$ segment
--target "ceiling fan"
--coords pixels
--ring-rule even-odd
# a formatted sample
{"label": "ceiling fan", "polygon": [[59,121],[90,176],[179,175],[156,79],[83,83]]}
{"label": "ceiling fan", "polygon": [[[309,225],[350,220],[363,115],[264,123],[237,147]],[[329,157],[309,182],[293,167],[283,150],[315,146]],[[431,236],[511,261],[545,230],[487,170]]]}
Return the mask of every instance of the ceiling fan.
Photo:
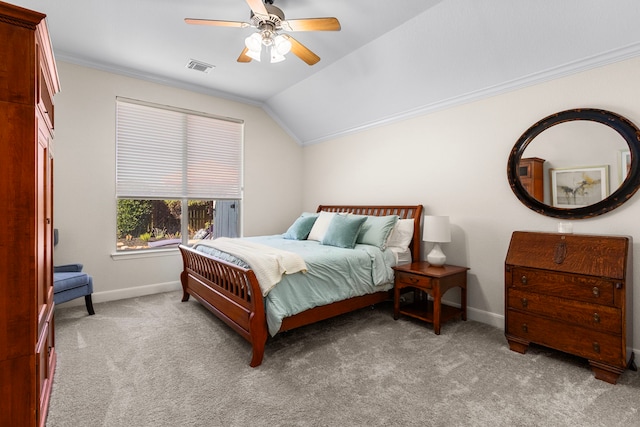
{"label": "ceiling fan", "polygon": [[228,21],[203,19],[185,18],[185,22],[189,24],[245,28],[250,27],[256,28],[258,32],[254,33],[245,39],[245,47],[236,61],[241,62],[249,62],[253,59],[260,61],[263,45],[272,63],[284,60],[287,53],[291,51],[309,65],[315,65],[321,58],[288,34],[280,33],[284,31],[290,32],[301,31],[338,31],[342,28],[337,18],[331,17],[298,19],[286,20],[282,10],[272,4],[274,0],[247,0],[246,1],[251,9],[250,22]]}

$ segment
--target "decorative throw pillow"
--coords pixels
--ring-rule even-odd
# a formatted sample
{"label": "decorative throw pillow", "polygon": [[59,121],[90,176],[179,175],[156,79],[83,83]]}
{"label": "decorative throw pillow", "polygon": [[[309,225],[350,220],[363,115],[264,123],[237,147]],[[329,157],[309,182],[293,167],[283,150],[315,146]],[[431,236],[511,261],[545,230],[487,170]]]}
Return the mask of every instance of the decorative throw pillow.
{"label": "decorative throw pillow", "polygon": [[283,235],[283,239],[301,240],[305,240],[309,234],[317,218],[317,215],[310,215],[308,216],[301,216],[294,221],[294,222]]}
{"label": "decorative throw pillow", "polygon": [[407,249],[413,237],[414,229],[414,219],[400,219],[396,224],[390,234],[386,244],[387,247],[393,247],[400,248],[403,250]]}
{"label": "decorative throw pillow", "polygon": [[366,220],[364,217],[357,217],[342,215],[336,215],[332,219],[326,232],[321,242],[324,245],[329,245],[344,248],[354,248],[359,233]]}
{"label": "decorative throw pillow", "polygon": [[388,216],[364,216],[366,220],[357,239],[357,243],[375,246],[383,250],[386,248],[386,243],[389,236],[399,218],[397,215],[392,215]]}
{"label": "decorative throw pillow", "polygon": [[329,212],[321,211],[310,232],[306,240],[312,240],[321,241],[325,234],[333,217],[337,215],[335,212]]}

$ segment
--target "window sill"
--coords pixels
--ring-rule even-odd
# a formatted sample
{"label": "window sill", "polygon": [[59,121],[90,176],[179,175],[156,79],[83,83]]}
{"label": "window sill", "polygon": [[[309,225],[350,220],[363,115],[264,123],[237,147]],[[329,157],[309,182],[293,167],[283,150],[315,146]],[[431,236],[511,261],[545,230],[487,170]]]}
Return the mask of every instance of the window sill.
{"label": "window sill", "polygon": [[148,249],[133,251],[126,251],[116,252],[111,254],[111,258],[115,261],[132,259],[151,258],[173,256],[179,256],[179,249],[176,247],[172,248],[162,249]]}

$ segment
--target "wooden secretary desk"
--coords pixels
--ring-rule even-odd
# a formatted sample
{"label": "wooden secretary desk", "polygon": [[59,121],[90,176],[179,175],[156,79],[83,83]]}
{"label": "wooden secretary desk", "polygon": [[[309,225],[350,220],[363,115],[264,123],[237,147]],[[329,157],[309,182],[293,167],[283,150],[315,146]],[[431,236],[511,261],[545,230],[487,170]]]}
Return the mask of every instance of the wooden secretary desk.
{"label": "wooden secretary desk", "polygon": [[0,125],[0,171],[3,175],[0,190],[0,205],[4,211],[2,233],[0,241],[0,426],[45,426],[56,359],[54,343],[53,276],[53,165],[52,146],[54,115],[53,95],[59,91],[59,82],[44,14],[0,2]]}
{"label": "wooden secretary desk", "polygon": [[615,384],[620,374],[628,367],[635,370],[634,354],[631,348],[633,323],[632,242],[630,237],[517,231],[513,233],[505,263],[505,334],[511,350],[522,353],[526,351],[530,343],[535,343],[588,359],[596,378]]}

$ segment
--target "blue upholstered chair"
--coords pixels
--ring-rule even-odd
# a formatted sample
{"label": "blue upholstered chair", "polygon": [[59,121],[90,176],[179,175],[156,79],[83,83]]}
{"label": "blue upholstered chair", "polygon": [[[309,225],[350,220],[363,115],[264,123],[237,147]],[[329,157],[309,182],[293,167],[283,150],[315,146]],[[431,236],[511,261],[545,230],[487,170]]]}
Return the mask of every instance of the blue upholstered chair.
{"label": "blue upholstered chair", "polygon": [[[59,304],[65,302],[84,296],[87,310],[90,316],[95,314],[92,303],[91,295],[93,291],[93,281],[91,276],[86,273],[82,272],[83,264],[66,264],[68,265],[54,266],[54,284],[54,300],[55,304]],[[54,247],[58,241],[58,230],[54,229]]]}

